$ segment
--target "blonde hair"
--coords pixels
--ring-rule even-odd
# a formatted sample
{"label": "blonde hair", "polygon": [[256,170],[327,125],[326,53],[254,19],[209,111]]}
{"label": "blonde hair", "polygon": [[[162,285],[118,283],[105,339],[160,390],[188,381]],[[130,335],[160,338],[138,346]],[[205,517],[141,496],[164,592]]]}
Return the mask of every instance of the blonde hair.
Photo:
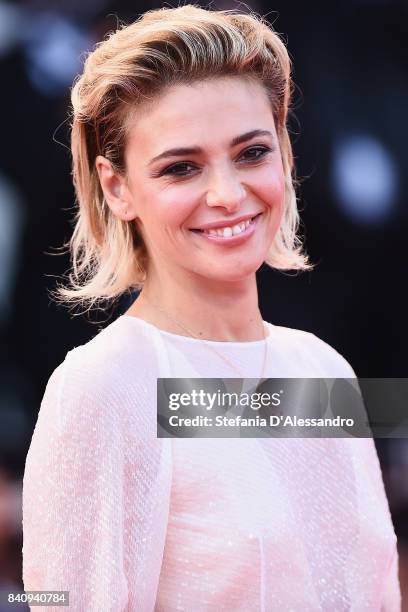
{"label": "blonde hair", "polygon": [[102,155],[110,161],[115,172],[126,176],[124,157],[127,132],[127,119],[132,111],[147,100],[153,100],[172,84],[186,84],[218,76],[237,76],[254,78],[263,85],[270,101],[280,146],[285,176],[286,192],[282,221],[264,262],[279,270],[305,270],[313,268],[302,250],[302,244],[297,234],[300,219],[297,208],[292,149],[286,125],[289,105],[293,87],[290,75],[290,60],[283,42],[262,17],[253,12],[249,14],[236,13],[235,9],[212,11],[193,5],[186,5],[175,8],[162,8],[148,11],[130,25],[121,25],[87,55],[82,73],[75,81],[71,92],[72,110],[71,141],[73,179],[78,205],[72,237],[64,246],[70,247],[72,264],[69,276],[69,287],[59,286],[53,296],[61,302],[86,304],[91,307],[101,300],[115,299],[128,290],[142,288],[146,275],[148,253],[134,222],[126,222],[116,217],[106,204],[95,166],[96,155]]}

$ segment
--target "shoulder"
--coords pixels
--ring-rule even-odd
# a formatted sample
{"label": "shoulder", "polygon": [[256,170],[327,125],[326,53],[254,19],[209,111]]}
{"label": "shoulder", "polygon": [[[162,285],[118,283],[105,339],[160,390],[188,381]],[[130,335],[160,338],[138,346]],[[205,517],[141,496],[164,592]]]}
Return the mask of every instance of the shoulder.
{"label": "shoulder", "polygon": [[89,385],[95,384],[103,386],[108,385],[112,382],[124,382],[128,380],[134,382],[144,379],[147,373],[155,369],[155,352],[154,345],[149,335],[142,326],[131,326],[126,319],[118,318],[96,334],[91,340],[70,350],[65,359],[66,370],[70,372],[71,376],[78,376]]}
{"label": "shoulder", "polygon": [[58,427],[62,431],[71,429],[75,420],[79,418],[83,424],[92,425],[96,422],[111,427],[118,418],[122,423],[138,415],[142,422],[144,414],[150,411],[156,379],[155,350],[148,337],[116,320],[99,332],[89,341],[68,351],[63,362],[56,367],[49,378],[42,403],[42,412],[53,410],[50,406],[54,406],[55,415],[58,415]]}
{"label": "shoulder", "polygon": [[134,374],[141,372],[149,367],[155,355],[154,346],[150,335],[143,326],[133,326],[125,319],[120,317],[99,331],[89,341],[70,350],[67,354],[71,367],[82,367],[89,376],[96,375],[99,379],[103,376],[115,373],[125,374],[129,369]]}
{"label": "shoulder", "polygon": [[280,351],[295,362],[300,362],[305,368],[307,364],[310,370],[314,368],[316,376],[331,378],[356,378],[356,375],[351,365],[336,349],[325,341],[314,334],[303,330],[276,325],[272,325],[271,333],[278,345]]}

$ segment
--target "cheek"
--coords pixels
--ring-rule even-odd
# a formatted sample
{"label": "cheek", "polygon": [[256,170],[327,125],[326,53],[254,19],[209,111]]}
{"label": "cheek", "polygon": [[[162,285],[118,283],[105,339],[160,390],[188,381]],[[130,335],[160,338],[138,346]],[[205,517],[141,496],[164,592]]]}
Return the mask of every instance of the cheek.
{"label": "cheek", "polygon": [[197,193],[193,189],[189,189],[185,185],[183,190],[178,187],[169,186],[166,191],[155,197],[155,222],[160,221],[162,229],[169,228],[174,228],[183,225],[194,210],[196,206]]}
{"label": "cheek", "polygon": [[175,238],[175,229],[185,221],[185,214],[187,197],[171,186],[166,186],[158,187],[154,184],[146,183],[146,179],[141,176],[139,180],[134,179],[134,184],[143,185],[143,189],[137,189],[132,193],[139,217],[137,224],[140,233],[148,249],[152,252],[164,252],[168,253],[170,249],[174,248]]}
{"label": "cheek", "polygon": [[271,172],[265,173],[262,181],[258,185],[258,197],[270,208],[276,209],[277,212],[283,209],[285,198],[285,178],[283,172],[275,171],[277,172]]}

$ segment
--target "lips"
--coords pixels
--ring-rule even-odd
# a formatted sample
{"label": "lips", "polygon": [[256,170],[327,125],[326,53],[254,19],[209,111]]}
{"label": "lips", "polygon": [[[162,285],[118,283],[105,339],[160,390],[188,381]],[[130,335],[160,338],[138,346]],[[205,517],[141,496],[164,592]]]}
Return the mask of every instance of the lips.
{"label": "lips", "polygon": [[194,231],[200,241],[202,240],[208,243],[212,243],[217,248],[234,248],[244,244],[251,240],[251,237],[255,234],[257,227],[260,222],[260,218],[264,213],[259,213],[252,218],[247,226],[244,230],[231,235],[231,230],[227,231],[225,236],[224,234],[219,235],[216,233],[211,233],[208,231]]}
{"label": "lips", "polygon": [[231,221],[228,225],[225,221],[219,223],[219,225],[209,223],[205,228],[191,228],[190,231],[194,232],[203,233],[212,235],[227,236],[238,235],[247,228],[249,224],[253,222],[253,221],[263,213],[258,213],[251,217],[241,217],[235,221]]}

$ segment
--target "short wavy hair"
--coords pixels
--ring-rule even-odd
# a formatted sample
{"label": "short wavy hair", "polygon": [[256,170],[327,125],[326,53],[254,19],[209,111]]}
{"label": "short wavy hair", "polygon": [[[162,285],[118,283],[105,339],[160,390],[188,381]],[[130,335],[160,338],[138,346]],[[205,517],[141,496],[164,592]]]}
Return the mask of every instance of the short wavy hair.
{"label": "short wavy hair", "polygon": [[285,177],[285,200],[282,221],[269,250],[265,263],[278,270],[306,270],[312,268],[298,234],[300,221],[297,206],[292,148],[287,127],[287,117],[293,89],[290,60],[284,43],[262,16],[252,12],[243,14],[234,10],[208,10],[191,4],[172,8],[161,8],[145,12],[134,23],[119,26],[117,30],[109,34],[86,56],[82,74],[75,79],[71,93],[71,133],[72,173],[78,207],[76,211],[72,237],[64,246],[70,249],[72,266],[68,272],[69,286],[58,286],[53,297],[62,302],[85,304],[91,307],[101,300],[113,300],[129,290],[142,289],[146,276],[148,253],[134,221],[125,221],[117,218],[106,204],[95,165],[96,155],[101,155],[110,161],[115,172],[126,176],[125,157],[128,129],[128,119],[140,105],[159,96],[171,85],[186,84],[218,76],[237,76],[255,79],[265,88],[274,118],[281,152]]}

